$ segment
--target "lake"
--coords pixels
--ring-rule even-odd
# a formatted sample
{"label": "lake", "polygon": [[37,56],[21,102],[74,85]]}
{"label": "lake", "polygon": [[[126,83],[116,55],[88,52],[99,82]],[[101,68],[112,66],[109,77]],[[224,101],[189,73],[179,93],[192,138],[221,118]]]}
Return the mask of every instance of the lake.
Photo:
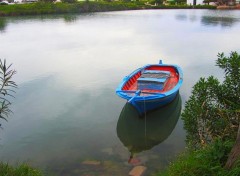
{"label": "lake", "polygon": [[[185,133],[180,115],[186,101],[191,94],[192,87],[200,77],[215,76],[221,80],[224,73],[214,65],[218,52],[224,52],[227,56],[232,51],[240,52],[240,11],[196,10],[139,10],[133,11],[110,12],[75,15],[12,17],[0,18],[0,58],[5,59],[18,72],[13,79],[19,86],[11,107],[13,113],[9,117],[8,122],[1,121],[3,129],[0,130],[0,160],[14,164],[26,162],[32,166],[40,168],[49,175],[73,176],[77,175],[116,176],[128,175],[129,171],[136,165],[143,165],[147,167],[145,175],[150,175],[160,170],[164,170],[177,155],[185,150]],[[115,89],[123,78],[135,69],[149,63],[158,63],[161,58],[164,63],[180,65],[184,74],[184,83],[180,90],[180,94],[173,103],[163,109],[158,109],[146,119],[138,119],[133,108],[126,105],[126,101],[118,97],[115,93]]]}

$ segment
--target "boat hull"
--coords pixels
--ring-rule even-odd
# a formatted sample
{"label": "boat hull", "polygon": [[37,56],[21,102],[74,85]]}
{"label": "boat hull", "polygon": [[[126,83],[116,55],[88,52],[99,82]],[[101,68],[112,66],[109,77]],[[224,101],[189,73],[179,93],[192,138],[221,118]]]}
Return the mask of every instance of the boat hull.
{"label": "boat hull", "polygon": [[160,98],[156,98],[151,100],[145,100],[135,101],[127,102],[136,108],[139,114],[140,115],[142,115],[146,112],[151,111],[160,107],[162,107],[170,103],[174,100],[178,93],[178,91],[168,96]]}

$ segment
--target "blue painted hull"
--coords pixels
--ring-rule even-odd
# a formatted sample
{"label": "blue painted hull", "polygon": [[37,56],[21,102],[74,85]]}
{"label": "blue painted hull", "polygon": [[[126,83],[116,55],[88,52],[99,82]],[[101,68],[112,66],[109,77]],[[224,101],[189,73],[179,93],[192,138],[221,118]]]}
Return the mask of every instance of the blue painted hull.
{"label": "blue painted hull", "polygon": [[[175,65],[171,65],[163,64],[161,62],[158,64],[146,65],[134,71],[129,75],[125,77],[116,90],[116,94],[122,98],[126,99],[126,100],[136,108],[139,114],[139,115],[143,115],[145,112],[153,110],[157,108],[168,104],[173,101],[176,96],[178,93],[183,81],[183,74],[181,68]],[[160,92],[146,92],[146,89],[142,90],[138,88],[136,90],[128,89],[124,88],[136,77],[139,77],[143,71],[147,70],[152,67],[157,68],[161,70],[161,68],[166,67],[171,68],[177,76],[178,78],[176,85],[175,85],[166,91]]]}
{"label": "blue painted hull", "polygon": [[170,103],[174,100],[178,93],[178,91],[166,97],[153,99],[151,100],[136,101],[128,102],[129,103],[133,105],[137,110],[139,114],[139,115],[143,115],[144,113],[158,108],[166,105]]}

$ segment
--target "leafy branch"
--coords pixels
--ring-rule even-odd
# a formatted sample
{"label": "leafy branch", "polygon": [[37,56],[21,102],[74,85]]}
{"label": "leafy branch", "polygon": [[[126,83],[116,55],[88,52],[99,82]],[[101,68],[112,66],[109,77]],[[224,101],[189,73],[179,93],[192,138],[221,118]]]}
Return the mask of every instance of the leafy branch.
{"label": "leafy branch", "polygon": [[16,94],[15,89],[17,88],[17,84],[13,81],[12,82],[12,78],[16,73],[16,71],[12,69],[11,68],[12,64],[11,64],[8,66],[7,66],[5,58],[3,62],[0,58],[0,118],[6,120],[7,122],[7,118],[10,113],[12,113],[12,112],[9,107],[11,104],[10,100],[8,99],[11,97],[15,98],[13,95],[15,92]]}

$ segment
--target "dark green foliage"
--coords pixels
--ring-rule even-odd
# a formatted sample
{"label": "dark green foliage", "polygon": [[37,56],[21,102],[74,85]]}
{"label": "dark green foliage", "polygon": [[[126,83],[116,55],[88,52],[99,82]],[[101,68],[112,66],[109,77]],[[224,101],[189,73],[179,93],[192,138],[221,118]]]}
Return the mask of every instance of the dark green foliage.
{"label": "dark green foliage", "polygon": [[187,4],[187,1],[185,0],[176,0],[176,3],[179,4]]}
{"label": "dark green foliage", "polygon": [[199,9],[216,9],[217,7],[216,6],[208,5],[197,5],[192,8]]}
{"label": "dark green foliage", "polygon": [[151,0],[147,2],[150,3],[148,4],[155,5],[155,4],[158,5],[162,5],[163,4],[163,0]]}
{"label": "dark green foliage", "polygon": [[199,148],[213,141],[218,138],[221,138],[224,142],[224,140],[235,139],[237,134],[238,126],[240,119],[240,56],[236,52],[232,52],[229,57],[225,57],[223,53],[218,54],[218,58],[216,64],[218,66],[224,70],[225,76],[224,81],[221,83],[215,78],[212,76],[206,79],[202,77],[193,88],[192,94],[189,99],[186,103],[185,109],[182,114],[182,117],[184,121],[184,126],[187,131],[187,143],[190,148]]}
{"label": "dark green foliage", "polygon": [[11,66],[12,64],[8,66],[6,64],[6,60],[2,61],[0,58],[0,118],[1,118],[5,120],[8,120],[6,119],[11,111],[8,107],[12,104],[11,103],[9,100],[10,97],[14,97],[12,94],[16,92],[14,91],[17,87],[16,83],[13,81],[12,80],[13,75],[17,72],[16,71],[11,69]]}
{"label": "dark green foliage", "polygon": [[158,4],[162,4],[163,2],[163,0],[156,0],[154,1]]}
{"label": "dark green foliage", "polygon": [[76,3],[78,1],[76,0],[62,0],[63,3]]}
{"label": "dark green foliage", "polygon": [[156,175],[159,176],[236,176],[240,175],[240,163],[238,162],[236,167],[229,171],[224,169],[223,166],[225,163],[227,156],[228,152],[229,153],[234,142],[230,141],[222,142],[221,140],[217,140],[210,145],[202,149],[194,151],[187,152],[180,156],[175,162],[171,164],[165,173],[160,173]]}
{"label": "dark green foliage", "polygon": [[0,4],[1,5],[8,5],[8,4],[3,2],[1,3]]}
{"label": "dark green foliage", "polygon": [[131,2],[131,0],[121,0],[124,2]]}
{"label": "dark green foliage", "polygon": [[233,52],[232,52],[229,58],[225,57],[223,53],[218,55],[219,59],[217,61],[217,66],[218,66],[224,70],[225,74],[225,80],[223,86],[223,92],[221,93],[224,93],[221,98],[221,102],[222,100],[224,104],[225,102],[225,108],[232,107],[232,106],[235,101],[238,105],[240,104],[239,99],[240,101],[240,77],[239,79],[240,73],[240,55],[237,54],[239,53]]}
{"label": "dark green foliage", "polygon": [[0,175],[3,176],[43,176],[43,174],[39,171],[30,167],[26,164],[23,164],[16,167],[13,167],[7,164],[1,163],[0,164]]}

